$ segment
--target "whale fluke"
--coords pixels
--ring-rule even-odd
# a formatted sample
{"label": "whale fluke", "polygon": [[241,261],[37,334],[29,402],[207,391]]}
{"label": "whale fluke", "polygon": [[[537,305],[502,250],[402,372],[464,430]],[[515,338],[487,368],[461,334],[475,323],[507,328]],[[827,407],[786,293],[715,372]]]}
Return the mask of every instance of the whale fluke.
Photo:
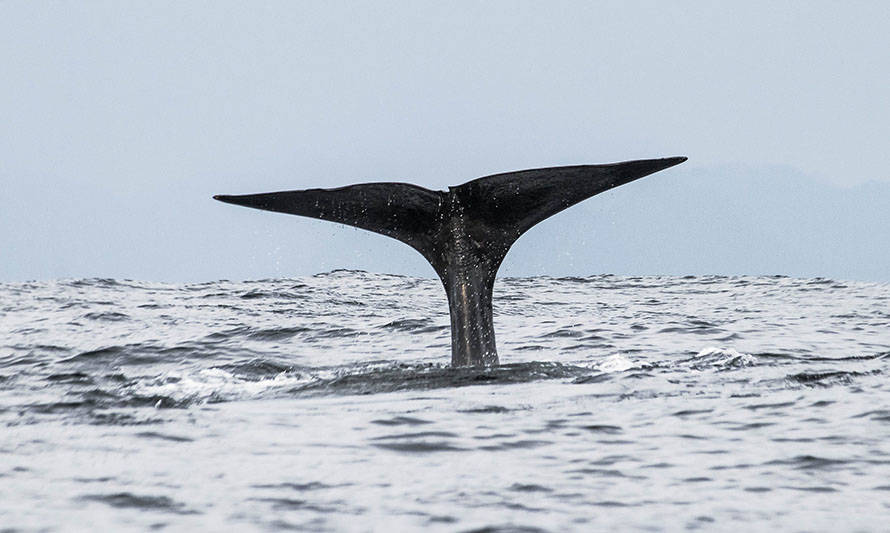
{"label": "whale fluke", "polygon": [[349,225],[375,232],[400,240],[421,251],[429,247],[428,237],[435,232],[435,215],[442,201],[442,193],[414,185],[401,183],[368,183],[331,189],[313,189],[233,196],[217,195],[214,199],[231,204],[315,218]]}
{"label": "whale fluke", "polygon": [[214,199],[237,205],[316,218],[358,227],[397,239],[419,251],[433,266],[446,290],[450,309],[452,341],[452,366],[493,365],[498,363],[492,317],[492,294],[496,272],[513,242],[537,223],[589,197],[683,162],[686,156],[608,164],[555,167],[511,172],[482,177],[444,191],[434,191],[406,183],[369,183],[330,189],[312,189],[232,196],[218,195]]}

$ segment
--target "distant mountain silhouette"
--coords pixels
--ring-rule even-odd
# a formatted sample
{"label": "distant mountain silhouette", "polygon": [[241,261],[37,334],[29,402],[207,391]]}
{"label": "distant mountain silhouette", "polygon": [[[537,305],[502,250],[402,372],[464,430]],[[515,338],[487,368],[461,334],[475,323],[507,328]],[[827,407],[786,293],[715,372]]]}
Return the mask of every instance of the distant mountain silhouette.
{"label": "distant mountain silhouette", "polygon": [[727,167],[719,169],[681,169],[641,180],[595,197],[534,229],[516,243],[502,270],[502,275],[604,273],[629,274],[675,274],[781,275],[883,281],[890,281],[890,183],[869,183],[848,189],[826,184],[786,168]]}
{"label": "distant mountain silhouette", "polygon": [[[872,183],[850,188],[831,186],[793,170],[757,167],[694,168],[683,165],[596,196],[534,227],[514,244],[499,272],[501,276],[620,274],[669,274],[782,275],[890,282],[890,182]],[[60,181],[51,185],[38,179],[9,179],[5,192],[9,200],[0,211],[0,281],[68,277],[104,277],[165,280],[249,279],[298,276],[342,268],[434,277],[434,271],[420,255],[395,240],[360,230],[306,218],[269,213],[230,212],[208,198],[213,191],[192,185],[174,195],[162,188],[130,193]],[[413,181],[408,177],[384,176],[389,180]],[[341,183],[316,183],[321,187],[335,187]],[[469,178],[461,175],[452,184]]]}

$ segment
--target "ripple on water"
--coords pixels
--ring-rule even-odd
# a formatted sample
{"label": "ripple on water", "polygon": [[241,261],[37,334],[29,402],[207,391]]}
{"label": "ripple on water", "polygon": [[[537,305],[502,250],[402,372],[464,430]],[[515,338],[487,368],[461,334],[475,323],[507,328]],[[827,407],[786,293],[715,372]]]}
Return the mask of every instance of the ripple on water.
{"label": "ripple on water", "polygon": [[85,314],[82,318],[89,320],[104,322],[117,322],[130,320],[130,316],[125,313],[119,312],[93,312]]}
{"label": "ripple on water", "polygon": [[128,492],[117,492],[119,493],[101,494],[89,494],[78,497],[79,500],[85,502],[95,502],[102,503],[115,508],[134,509],[167,513],[182,514],[199,514],[197,511],[188,509],[185,504],[178,502],[167,496],[141,495],[135,494]]}
{"label": "ripple on water", "polygon": [[[14,487],[0,505],[3,527],[56,529],[93,520],[110,528],[240,529],[498,531],[569,531],[645,529],[799,529],[882,530],[890,421],[885,374],[890,358],[890,286],[774,277],[638,277],[518,278],[497,280],[495,322],[503,367],[452,369],[447,364],[449,341],[445,296],[436,280],[342,271],[307,278],[180,285],[97,279],[0,285],[0,414],[3,487]],[[52,487],[54,493],[76,495],[73,502],[33,492],[26,487]]]}

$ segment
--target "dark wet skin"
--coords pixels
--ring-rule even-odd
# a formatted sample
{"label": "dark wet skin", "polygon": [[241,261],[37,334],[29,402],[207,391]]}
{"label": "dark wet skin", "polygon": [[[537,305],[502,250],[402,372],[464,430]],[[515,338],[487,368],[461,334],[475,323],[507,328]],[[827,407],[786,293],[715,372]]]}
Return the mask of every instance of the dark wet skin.
{"label": "dark wet skin", "polygon": [[214,199],[243,206],[316,218],[354,226],[398,239],[419,251],[433,266],[445,288],[450,308],[453,367],[498,365],[493,323],[492,296],[496,273],[512,244],[526,231],[539,222],[592,196],[684,162],[686,156],[599,165],[582,165],[525,170],[482,177],[444,191],[434,191],[406,183],[367,183],[332,189],[313,189],[233,196],[217,195]]}

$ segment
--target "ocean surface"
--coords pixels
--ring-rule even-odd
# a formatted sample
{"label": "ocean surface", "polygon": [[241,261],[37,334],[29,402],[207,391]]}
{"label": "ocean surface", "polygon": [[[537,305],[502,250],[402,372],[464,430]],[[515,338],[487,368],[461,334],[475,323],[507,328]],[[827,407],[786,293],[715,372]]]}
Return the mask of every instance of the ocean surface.
{"label": "ocean surface", "polygon": [[890,526],[890,285],[781,277],[547,277],[498,279],[495,290],[495,325],[502,367],[483,369],[450,369],[450,335],[445,294],[437,280],[336,270],[307,278],[185,284],[95,279],[0,284],[0,531],[613,531],[661,530],[887,531]]}

